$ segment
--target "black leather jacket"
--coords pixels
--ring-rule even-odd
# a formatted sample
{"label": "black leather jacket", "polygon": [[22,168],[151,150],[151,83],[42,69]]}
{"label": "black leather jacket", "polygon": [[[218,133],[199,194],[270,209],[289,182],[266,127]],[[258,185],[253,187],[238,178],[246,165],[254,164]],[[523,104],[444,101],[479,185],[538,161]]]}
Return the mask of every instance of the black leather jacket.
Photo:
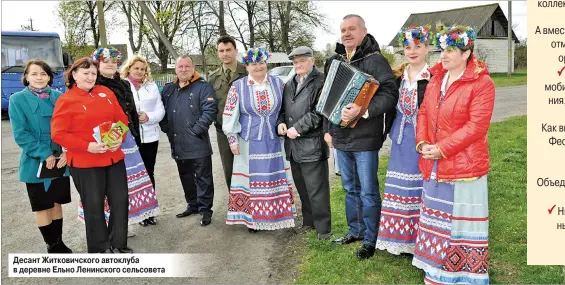
{"label": "black leather jacket", "polygon": [[283,101],[279,115],[277,126],[281,123],[285,123],[289,129],[294,127],[301,136],[293,140],[285,136],[285,149],[287,160],[292,160],[298,163],[309,162],[314,162],[324,160],[329,157],[329,149],[323,138],[323,117],[316,112],[316,107],[324,82],[324,77],[315,66],[310,74],[306,77],[305,81],[298,92],[296,92],[298,76],[297,75],[286,83],[283,93]]}
{"label": "black leather jacket", "polygon": [[[398,87],[390,66],[387,60],[380,52],[379,45],[372,35],[367,34],[362,42],[356,49],[355,53],[351,59],[350,64],[362,71],[373,76],[380,84],[379,88],[369,104],[368,111],[369,115],[367,119],[361,117],[354,128],[343,128],[330,124],[328,120],[324,118],[324,130],[332,135],[332,143],[335,148],[342,151],[375,151],[380,149],[385,139],[384,126],[384,114],[393,111],[398,101],[399,95]],[[325,74],[327,74],[332,61],[334,60],[346,61],[345,56],[346,52],[345,48],[342,44],[336,43],[336,54],[328,59],[325,64]]]}

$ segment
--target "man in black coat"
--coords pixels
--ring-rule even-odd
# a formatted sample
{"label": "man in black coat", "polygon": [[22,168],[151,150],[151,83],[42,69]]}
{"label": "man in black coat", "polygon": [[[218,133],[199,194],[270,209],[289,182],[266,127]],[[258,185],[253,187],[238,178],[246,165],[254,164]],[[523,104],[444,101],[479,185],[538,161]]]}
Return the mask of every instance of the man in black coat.
{"label": "man in black coat", "polygon": [[380,218],[381,202],[377,172],[378,168],[378,153],[385,139],[383,115],[395,108],[399,97],[398,88],[389,63],[381,53],[378,43],[372,35],[368,34],[363,18],[357,15],[348,15],[343,18],[341,25],[341,43],[336,44],[336,54],[327,60],[325,66],[326,76],[333,60],[343,61],[364,72],[374,77],[380,84],[379,88],[369,104],[368,109],[365,113],[360,114],[361,107],[354,104],[350,104],[342,109],[342,120],[347,122],[359,118],[355,128],[343,128],[334,125],[324,120],[325,139],[329,146],[335,148],[343,187],[346,191],[346,214],[349,230],[345,236],[333,242],[341,244],[347,244],[357,241],[362,241],[363,245],[357,252],[357,259],[366,259],[374,256]]}
{"label": "man in black coat", "polygon": [[183,212],[176,215],[179,218],[199,213],[202,217],[201,225],[206,226],[211,223],[214,188],[212,169],[212,149],[208,131],[210,126],[216,118],[217,104],[213,87],[200,76],[194,69],[192,59],[188,56],[182,56],[177,59],[175,69],[177,77],[174,81],[165,85],[162,92],[162,99],[166,113],[160,124],[162,129],[167,135],[170,143],[172,156],[176,161],[188,208]]}
{"label": "man in black coat", "polygon": [[296,74],[284,87],[282,103],[278,121],[278,135],[285,135],[285,147],[286,157],[290,162],[294,181],[302,203],[303,226],[296,231],[302,233],[315,228],[318,234],[318,239],[323,240],[329,239],[331,235],[331,219],[328,159],[330,150],[324,141],[323,124],[323,117],[316,113],[315,109],[324,83],[323,76],[314,65],[315,60],[311,48],[302,46],[296,48],[290,53],[289,58],[293,63]]}

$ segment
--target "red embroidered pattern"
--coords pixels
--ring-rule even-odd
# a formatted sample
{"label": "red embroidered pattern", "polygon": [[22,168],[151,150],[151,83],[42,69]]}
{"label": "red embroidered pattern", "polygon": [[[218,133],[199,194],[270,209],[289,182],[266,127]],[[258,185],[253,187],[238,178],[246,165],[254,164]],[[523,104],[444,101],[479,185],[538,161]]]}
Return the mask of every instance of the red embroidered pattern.
{"label": "red embroidered pattern", "polygon": [[484,274],[488,273],[488,247],[455,246],[450,246],[447,251],[447,259],[442,269],[449,272],[466,272]]}
{"label": "red embroidered pattern", "polygon": [[389,193],[385,193],[383,197],[385,201],[386,200],[404,203],[406,204],[421,203],[422,201],[421,197],[409,197],[398,195],[391,194]]}
{"label": "red embroidered pattern", "polygon": [[267,90],[262,90],[264,91],[256,91],[257,108],[260,115],[267,117],[269,113],[271,108],[271,103],[269,99],[269,95]]}
{"label": "red embroidered pattern", "polygon": [[286,179],[279,179],[279,180],[264,182],[258,182],[260,181],[255,182],[251,182],[250,185],[251,188],[269,188],[284,185],[288,184]]}
{"label": "red embroidered pattern", "polygon": [[229,200],[228,209],[228,211],[241,212],[248,214],[251,214],[251,210],[249,206],[249,196],[242,192],[238,193],[231,193]]}
{"label": "red embroidered pattern", "polygon": [[405,123],[409,124],[413,124],[415,120],[414,113],[417,107],[417,89],[414,89],[410,90],[406,88],[402,88],[402,89],[400,93],[400,106],[406,116]]}
{"label": "red embroidered pattern", "polygon": [[227,112],[233,112],[235,109],[236,104],[238,101],[238,94],[237,96],[236,90],[234,86],[232,86],[227,98],[226,104],[224,108],[224,111]]}
{"label": "red embroidered pattern", "polygon": [[234,136],[228,136],[227,138],[230,146],[236,144],[237,144],[237,138]]}

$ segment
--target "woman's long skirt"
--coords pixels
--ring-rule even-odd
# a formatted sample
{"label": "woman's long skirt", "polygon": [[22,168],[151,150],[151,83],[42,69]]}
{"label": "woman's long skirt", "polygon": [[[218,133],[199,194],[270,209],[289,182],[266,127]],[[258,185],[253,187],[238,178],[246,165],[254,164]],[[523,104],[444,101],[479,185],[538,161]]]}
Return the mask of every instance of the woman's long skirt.
{"label": "woman's long skirt", "polygon": [[425,283],[430,284],[464,283],[469,284],[489,284],[488,263],[488,198],[487,175],[475,180],[456,182],[437,182],[435,173],[437,165],[437,161],[430,181],[424,181],[423,202],[417,240],[412,264],[425,271]]}

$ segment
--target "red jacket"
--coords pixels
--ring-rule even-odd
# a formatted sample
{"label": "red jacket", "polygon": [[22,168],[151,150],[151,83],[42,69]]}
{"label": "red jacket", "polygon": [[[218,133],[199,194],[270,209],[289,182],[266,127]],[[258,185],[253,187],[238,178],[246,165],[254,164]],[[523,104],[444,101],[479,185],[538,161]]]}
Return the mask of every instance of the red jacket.
{"label": "red jacket", "polygon": [[[489,75],[486,65],[472,55],[462,76],[449,87],[442,102],[440,103],[440,94],[442,82],[447,70],[443,69],[442,63],[438,63],[431,70],[433,76],[426,89],[424,100],[419,110],[417,120],[417,133],[416,137],[418,148],[424,143],[436,144],[443,156],[438,162],[436,174],[438,181],[452,181],[476,178],[487,174],[490,166],[488,147],[487,134],[494,106],[495,92],[495,86]],[[425,180],[429,180],[435,160],[431,160],[420,157],[419,167]]]}
{"label": "red jacket", "polygon": [[63,94],[56,103],[51,123],[51,132],[52,140],[63,147],[67,148],[67,164],[73,167],[79,168],[102,167],[111,165],[124,159],[124,154],[121,149],[114,152],[108,151],[102,154],[95,154],[87,151],[90,142],[96,142],[93,136],[93,128],[107,121],[115,122],[122,121],[126,126],[128,123],[128,119],[119,104],[113,92],[104,86],[97,85],[89,92],[85,91],[75,86]]}

